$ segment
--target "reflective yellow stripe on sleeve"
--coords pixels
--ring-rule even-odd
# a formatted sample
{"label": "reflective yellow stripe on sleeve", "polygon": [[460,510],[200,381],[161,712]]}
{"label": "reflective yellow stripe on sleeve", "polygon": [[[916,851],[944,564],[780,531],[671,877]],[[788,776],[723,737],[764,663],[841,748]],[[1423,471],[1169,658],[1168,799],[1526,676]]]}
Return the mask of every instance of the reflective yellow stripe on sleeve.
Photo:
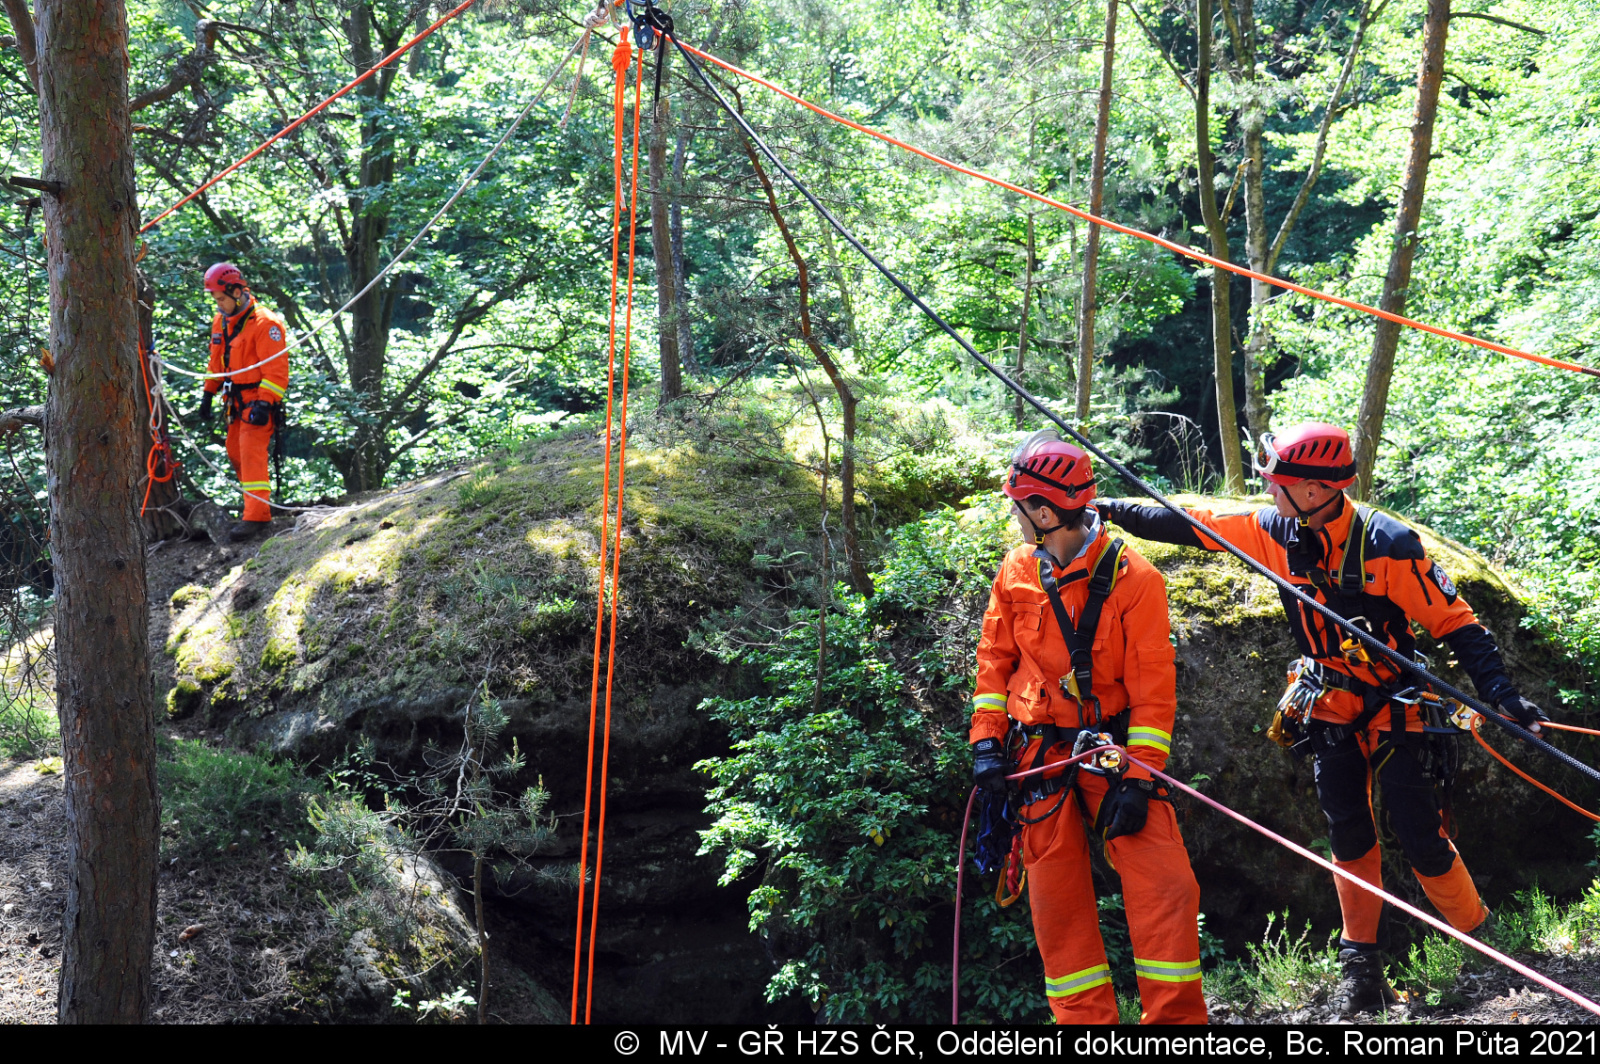
{"label": "reflective yellow stripe on sleeve", "polygon": [[1129,728],[1128,739],[1129,745],[1143,745],[1156,748],[1169,754],[1172,740],[1171,733],[1160,729],[1144,726],[1134,726]]}
{"label": "reflective yellow stripe on sleeve", "polygon": [[1046,991],[1048,997],[1064,997],[1112,982],[1108,965],[1102,964],[1057,978],[1046,977]]}
{"label": "reflective yellow stripe on sleeve", "polygon": [[284,397],[286,389],[272,381],[264,379],[257,384],[260,389],[267,391],[280,399]]}
{"label": "reflective yellow stripe on sleeve", "polygon": [[1201,980],[1201,966],[1198,960],[1191,962],[1176,962],[1148,960],[1134,957],[1136,975],[1143,978],[1166,982],[1179,982]]}
{"label": "reflective yellow stripe on sleeve", "polygon": [[975,694],[972,699],[972,703],[974,712],[983,711],[1006,712],[1006,694]]}

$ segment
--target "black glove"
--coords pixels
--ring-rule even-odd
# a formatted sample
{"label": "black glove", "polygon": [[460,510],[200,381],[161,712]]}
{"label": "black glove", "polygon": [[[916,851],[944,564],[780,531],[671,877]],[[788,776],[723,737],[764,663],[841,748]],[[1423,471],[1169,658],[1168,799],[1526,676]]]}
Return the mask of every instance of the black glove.
{"label": "black glove", "polygon": [[1527,729],[1537,732],[1539,722],[1551,719],[1536,704],[1514,690],[1497,698],[1497,706],[1503,714],[1510,717]]}
{"label": "black glove", "polygon": [[1107,842],[1122,836],[1136,834],[1144,828],[1147,818],[1149,797],[1153,790],[1153,783],[1149,780],[1125,778],[1113,785],[1102,802],[1096,819],[1095,830]]}
{"label": "black glove", "polygon": [[1002,739],[987,738],[972,744],[974,755],[974,782],[979,788],[996,793],[1003,793],[1007,788],[1007,760]]}
{"label": "black glove", "polygon": [[210,390],[203,393],[198,413],[198,417],[202,422],[206,422],[210,421],[213,415],[213,406],[215,395]]}
{"label": "black glove", "polygon": [[1128,504],[1110,500],[1097,500],[1094,504],[1103,519],[1119,524],[1123,523],[1122,518],[1126,509],[1128,508]]}

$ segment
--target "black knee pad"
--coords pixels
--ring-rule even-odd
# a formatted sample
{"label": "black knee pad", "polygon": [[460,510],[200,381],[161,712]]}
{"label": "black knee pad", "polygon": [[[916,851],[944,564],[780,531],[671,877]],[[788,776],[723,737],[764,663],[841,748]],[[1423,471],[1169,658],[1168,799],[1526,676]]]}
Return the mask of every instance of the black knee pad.
{"label": "black knee pad", "polygon": [[1407,860],[1417,873],[1426,877],[1442,876],[1454,863],[1455,851],[1442,833],[1439,807],[1432,780],[1426,777],[1411,750],[1404,744],[1397,746],[1384,744],[1377,755],[1379,783],[1383,802],[1391,825]]}

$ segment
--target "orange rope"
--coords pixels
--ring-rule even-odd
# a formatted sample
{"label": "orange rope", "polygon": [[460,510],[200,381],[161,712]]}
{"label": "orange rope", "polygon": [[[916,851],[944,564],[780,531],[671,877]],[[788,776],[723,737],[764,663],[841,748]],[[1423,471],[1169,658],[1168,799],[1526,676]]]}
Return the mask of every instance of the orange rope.
{"label": "orange rope", "polygon": [[1555,723],[1548,721],[1540,721],[1540,727],[1576,733],[1593,736],[1600,736],[1600,730],[1585,728],[1572,725]]}
{"label": "orange rope", "polygon": [[584,928],[589,843],[600,688],[600,660],[606,618],[607,580],[611,580],[610,645],[605,688],[604,736],[602,744],[600,804],[595,845],[595,882],[592,900],[584,1021],[588,1023],[592,1011],[594,944],[601,874],[615,653],[616,597],[615,586],[618,575],[625,471],[627,394],[634,278],[633,258],[636,239],[639,129],[638,102],[641,80],[637,75],[630,206],[628,271],[624,325],[622,392],[620,415],[616,535],[609,575],[607,569],[608,550],[612,547],[610,516],[611,437],[616,386],[617,313],[623,193],[626,71],[632,60],[632,50],[627,33],[621,34],[612,62],[616,77],[614,92],[614,185],[612,261],[608,350],[608,392],[603,469],[599,577],[593,660],[585,800],[570,1021],[577,1024],[579,994],[582,987]]}
{"label": "orange rope", "polygon": [[[140,517],[145,515],[154,483],[170,481],[176,473],[169,448],[164,448],[160,433],[152,426],[151,431],[152,442],[150,450],[147,455],[147,487],[141,504]],[[142,379],[153,422],[159,415],[150,387],[147,361],[151,354],[141,348],[139,358]],[[163,450],[165,450],[167,471],[164,476],[158,476],[156,470]]]}
{"label": "orange rope", "polygon": [[140,228],[139,233],[145,233],[186,204],[193,200],[251,161],[273,144],[287,136],[313,117],[387,66],[474,4],[478,0],[466,0],[450,11],[357,77],[260,144],[246,155],[170,206]]}
{"label": "orange rope", "polygon": [[1155,235],[1115,223],[999,178],[961,165],[879,131],[840,116],[739,67],[686,44],[681,45],[686,51],[786,98],[824,117],[952,170],[998,186],[1116,232],[1152,243],[1178,254],[1236,274],[1442,337],[1548,366],[1600,377],[1600,369],[1538,355],[1462,333],[1430,325],[1362,303],[1340,297],[1245,268]]}
{"label": "orange rope", "polygon": [[[1483,718],[1475,714],[1472,720],[1472,732],[1474,737],[1481,746],[1497,760],[1518,776],[1561,802],[1568,807],[1591,820],[1600,822],[1600,815],[1590,812],[1519,769],[1496,750],[1483,738],[1479,732]],[[1572,730],[1569,725],[1562,730]],[[1541,721],[1541,726],[1547,726]]]}

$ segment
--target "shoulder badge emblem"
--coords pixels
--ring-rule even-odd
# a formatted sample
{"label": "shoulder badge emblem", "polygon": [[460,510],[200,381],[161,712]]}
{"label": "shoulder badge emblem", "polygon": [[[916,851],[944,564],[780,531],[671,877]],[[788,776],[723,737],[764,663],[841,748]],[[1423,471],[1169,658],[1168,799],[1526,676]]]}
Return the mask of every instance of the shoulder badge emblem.
{"label": "shoulder badge emblem", "polygon": [[274,342],[282,341],[283,337],[282,331],[278,326],[274,325],[269,328],[268,336]]}
{"label": "shoulder badge emblem", "polygon": [[1434,562],[1429,574],[1431,579],[1445,596],[1448,602],[1453,603],[1458,594],[1458,589],[1452,580],[1438,563]]}

